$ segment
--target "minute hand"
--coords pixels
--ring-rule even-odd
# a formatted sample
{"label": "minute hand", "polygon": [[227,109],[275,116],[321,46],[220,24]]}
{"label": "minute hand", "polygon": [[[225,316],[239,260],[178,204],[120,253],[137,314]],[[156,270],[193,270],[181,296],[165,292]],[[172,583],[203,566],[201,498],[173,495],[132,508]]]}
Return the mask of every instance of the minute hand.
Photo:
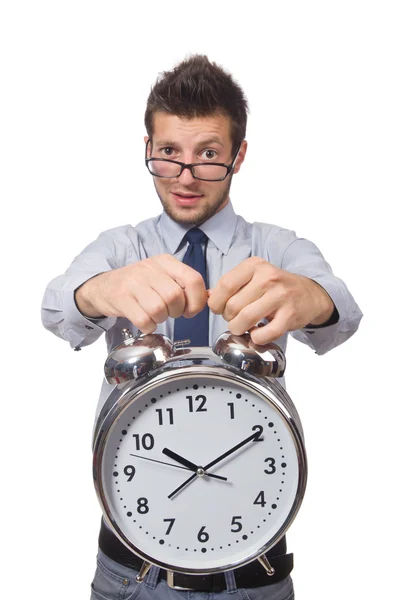
{"label": "minute hand", "polygon": [[262,433],[263,429],[259,433],[258,431],[247,438],[214,460],[208,464],[204,467],[203,467],[205,471],[224,459],[225,458],[239,449],[251,441],[252,441],[258,438],[261,433]]}

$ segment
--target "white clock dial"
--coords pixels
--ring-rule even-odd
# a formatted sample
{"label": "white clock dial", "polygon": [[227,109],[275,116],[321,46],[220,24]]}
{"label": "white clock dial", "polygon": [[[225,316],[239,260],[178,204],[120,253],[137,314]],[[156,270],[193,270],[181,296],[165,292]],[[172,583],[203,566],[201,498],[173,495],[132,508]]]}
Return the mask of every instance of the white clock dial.
{"label": "white clock dial", "polygon": [[251,386],[238,383],[232,379],[198,375],[172,378],[138,396],[117,418],[109,430],[103,454],[101,474],[104,499],[116,529],[124,535],[132,549],[151,562],[181,571],[210,571],[248,562],[272,542],[296,509],[300,459],[288,419],[267,399]]}

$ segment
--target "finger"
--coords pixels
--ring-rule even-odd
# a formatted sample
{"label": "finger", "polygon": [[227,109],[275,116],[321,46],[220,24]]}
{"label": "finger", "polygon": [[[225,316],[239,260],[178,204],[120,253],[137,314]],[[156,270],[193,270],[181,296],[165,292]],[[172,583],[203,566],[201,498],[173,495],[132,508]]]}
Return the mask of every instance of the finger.
{"label": "finger", "polygon": [[157,324],[147,313],[141,306],[135,298],[131,297],[117,303],[117,316],[121,316],[127,318],[134,326],[145,334],[154,332],[157,328]]}
{"label": "finger", "polygon": [[238,313],[236,317],[228,321],[228,326],[231,332],[236,335],[241,335],[252,328],[263,318],[267,318],[280,308],[280,301],[274,293],[269,292],[257,300],[247,305]]}
{"label": "finger", "polygon": [[143,286],[134,288],[134,296],[143,311],[157,324],[164,322],[169,317],[167,306],[163,299],[157,291],[148,286]]}
{"label": "finger", "polygon": [[186,304],[186,300],[184,291],[176,281],[166,273],[160,272],[156,278],[156,280],[151,282],[151,287],[163,300],[167,308],[168,315],[173,318],[177,318],[184,314]]}
{"label": "finger", "polygon": [[190,318],[194,316],[203,310],[207,302],[207,294],[203,278],[199,275],[202,281],[186,280],[184,292],[185,292],[185,302],[186,300],[185,310],[183,314],[186,318]]}
{"label": "finger", "polygon": [[263,289],[253,284],[253,279],[230,298],[226,301],[222,315],[227,322],[231,321],[236,318],[239,313],[246,307],[263,297],[264,295]]}
{"label": "finger", "polygon": [[168,273],[184,291],[185,299],[185,309],[183,316],[188,317],[192,317],[203,309],[207,301],[207,293],[205,283],[203,277],[196,270],[176,259],[170,255],[163,255],[157,259],[162,268]]}
{"label": "finger", "polygon": [[216,314],[223,314],[227,301],[232,297],[251,280],[254,270],[253,266],[249,265],[248,261],[245,261],[221,277],[214,289],[212,289],[210,298],[208,303],[210,310]]}
{"label": "finger", "polygon": [[250,336],[252,341],[257,345],[263,345],[267,343],[272,342],[276,340],[289,331],[288,320],[285,315],[282,314],[282,311],[278,311],[273,320],[269,322],[269,323],[262,327],[254,327],[250,332]]}

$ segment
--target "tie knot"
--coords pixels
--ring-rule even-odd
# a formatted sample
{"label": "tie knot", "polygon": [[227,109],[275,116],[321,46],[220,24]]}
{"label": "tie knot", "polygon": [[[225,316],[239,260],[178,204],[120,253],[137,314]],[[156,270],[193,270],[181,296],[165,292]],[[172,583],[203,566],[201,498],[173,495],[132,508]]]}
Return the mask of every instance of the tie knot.
{"label": "tie knot", "polygon": [[187,232],[186,237],[187,241],[191,244],[201,244],[206,242],[208,238],[206,234],[204,232],[197,228],[193,228]]}

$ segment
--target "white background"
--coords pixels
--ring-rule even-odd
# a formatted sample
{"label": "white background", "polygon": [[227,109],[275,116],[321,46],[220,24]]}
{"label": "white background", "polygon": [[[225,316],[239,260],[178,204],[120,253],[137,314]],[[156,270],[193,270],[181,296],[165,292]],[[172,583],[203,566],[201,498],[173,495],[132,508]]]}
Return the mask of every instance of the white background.
{"label": "white background", "polygon": [[396,522],[395,465],[395,296],[396,108],[396,21],[393,2],[344,1],[324,2],[159,2],[49,1],[23,2],[15,0],[0,7],[1,93],[0,97],[2,293],[1,538],[2,542],[0,597],[33,596],[43,599],[87,599],[94,570],[100,512],[91,477],[91,432],[106,352],[104,339],[78,353],[40,326],[40,303],[47,282],[65,270],[76,255],[103,230],[159,214],[160,205],[143,162],[144,113],[147,96],[159,72],[169,69],[190,53],[203,53],[233,74],[249,99],[248,151],[245,164],[232,183],[232,199],[235,210],[249,221],[264,221],[290,228],[318,245],[338,276],[345,280],[365,315],[358,333],[344,345],[321,357],[297,342],[290,341],[287,372],[288,391],[298,407],[305,429],[309,462],[309,483],[303,506],[288,535],[289,549],[295,553],[294,581],[298,600],[393,597]]}

